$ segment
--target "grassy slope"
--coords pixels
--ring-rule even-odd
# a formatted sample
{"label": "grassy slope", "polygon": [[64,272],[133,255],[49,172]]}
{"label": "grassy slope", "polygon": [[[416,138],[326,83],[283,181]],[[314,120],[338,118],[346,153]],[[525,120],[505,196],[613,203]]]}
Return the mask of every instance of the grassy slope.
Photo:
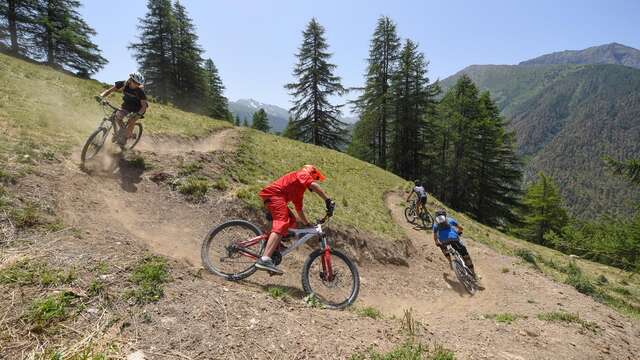
{"label": "grassy slope", "polygon": [[[232,170],[231,176],[243,184],[238,190],[238,196],[245,200],[254,207],[262,207],[261,201],[257,194],[262,187],[282,175],[309,163],[318,166],[328,178],[322,185],[337,204],[337,208],[334,220],[341,225],[354,228],[391,239],[398,239],[402,233],[399,227],[393,223],[384,202],[383,196],[385,192],[402,188],[407,185],[406,181],[373,165],[360,161],[345,154],[312,145],[302,143],[252,130],[247,130],[240,148],[238,165]],[[324,204],[316,195],[306,196],[305,204],[314,219],[323,216]]]}
{"label": "grassy slope", "polygon": [[640,85],[640,70],[618,65],[566,65],[528,66],[484,65],[470,67],[443,81],[444,88],[451,86],[462,73],[467,73],[481,89],[490,91],[516,131],[519,153],[524,154],[529,158],[526,169],[527,180],[531,180],[538,171],[543,171],[551,176],[559,183],[562,193],[574,215],[589,219],[604,213],[628,215],[633,212],[635,205],[640,198],[640,191],[631,188],[624,180],[612,176],[607,172],[601,159],[605,155],[619,158],[640,157],[640,124],[637,119],[640,114],[640,97],[637,90]]}
{"label": "grassy slope", "polygon": [[[382,236],[390,240],[400,237],[401,231],[391,220],[382,198],[383,192],[405,188],[409,183],[394,175],[344,154],[247,129],[239,148],[236,166],[230,170],[230,175],[241,183],[235,193],[253,206],[261,206],[256,192],[274,178],[306,163],[314,163],[329,176],[324,186],[338,204],[335,220],[338,224]],[[15,159],[26,153],[42,154],[54,150],[69,151],[80,144],[102,115],[91,97],[103,87],[98,82],[82,80],[36,65],[0,55],[0,80],[5,85],[0,90],[0,161]],[[537,263],[541,270],[560,281],[565,281],[566,274],[558,270],[569,262],[569,258],[559,252],[516,239],[479,224],[460,214],[454,214],[465,226],[468,237],[486,244],[503,253],[514,254],[517,249],[525,248],[537,255]],[[190,136],[202,135],[229,124],[176,110],[167,106],[152,104],[149,116],[144,120],[149,132]],[[620,270],[586,261],[577,260],[578,264],[592,281],[601,275],[607,276],[609,283],[597,286],[612,298],[607,301],[621,311],[638,315],[626,303],[640,305],[640,279]],[[314,218],[322,214],[322,202],[312,196],[306,202]],[[625,289],[629,294],[621,294],[619,289]],[[34,151],[33,144],[42,148]],[[10,167],[17,165],[11,160]],[[69,134],[61,134],[64,129]]]}
{"label": "grassy slope", "polygon": [[[42,65],[37,65],[0,54],[0,141],[0,161],[29,155],[36,158],[49,156],[53,153],[68,152],[81,145],[88,134],[96,127],[103,115],[101,108],[93,98],[107,86],[95,81],[82,80],[51,69]],[[220,128],[231,126],[226,122],[218,121],[202,116],[180,111],[168,106],[152,103],[148,113],[143,122],[148,133],[160,133],[179,134],[187,136],[201,136]],[[110,99],[114,105],[120,105],[120,95],[112,95]]]}

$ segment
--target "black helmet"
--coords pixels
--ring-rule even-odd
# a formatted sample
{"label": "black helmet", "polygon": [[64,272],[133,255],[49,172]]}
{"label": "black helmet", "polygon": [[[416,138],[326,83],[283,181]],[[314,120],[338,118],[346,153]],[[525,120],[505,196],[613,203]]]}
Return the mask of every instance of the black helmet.
{"label": "black helmet", "polygon": [[414,179],[414,183],[416,186],[420,186],[420,181],[421,180],[417,179],[415,181]]}

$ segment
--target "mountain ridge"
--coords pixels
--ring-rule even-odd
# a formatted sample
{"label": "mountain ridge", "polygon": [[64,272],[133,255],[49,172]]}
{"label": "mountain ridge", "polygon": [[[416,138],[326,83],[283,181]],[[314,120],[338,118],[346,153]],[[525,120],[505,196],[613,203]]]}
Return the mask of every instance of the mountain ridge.
{"label": "mountain ridge", "polygon": [[488,90],[509,122],[509,128],[516,131],[518,153],[525,158],[525,182],[531,181],[540,170],[553,177],[559,184],[566,203],[574,215],[587,219],[600,215],[630,215],[640,199],[640,191],[634,190],[625,182],[612,176],[606,170],[602,157],[609,156],[620,159],[640,156],[640,147],[637,140],[640,136],[640,69],[618,64],[522,64],[516,65],[472,65],[441,81],[444,89],[450,88],[461,75],[467,74],[482,91]]}
{"label": "mountain ridge", "polygon": [[566,50],[542,55],[538,57],[520,62],[518,65],[547,65],[570,64],[580,65],[585,64],[616,64],[640,69],[640,50],[621,44],[614,42],[612,43],[595,46],[580,50]]}

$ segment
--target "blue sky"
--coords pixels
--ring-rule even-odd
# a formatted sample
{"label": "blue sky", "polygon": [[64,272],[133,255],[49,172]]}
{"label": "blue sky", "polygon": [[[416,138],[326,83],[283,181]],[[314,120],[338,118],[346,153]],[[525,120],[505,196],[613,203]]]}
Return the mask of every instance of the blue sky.
{"label": "blue sky", "polygon": [[[431,79],[444,78],[471,64],[513,64],[546,53],[569,49],[580,49],[613,41],[640,49],[640,0],[582,1],[540,0],[527,2],[499,0],[468,1],[370,0],[271,0],[182,0],[197,28],[206,57],[211,57],[218,67],[226,87],[226,96],[233,100],[250,97],[263,102],[288,107],[290,99],[283,85],[292,80],[291,73],[302,32],[311,17],[316,17],[325,28],[334,63],[338,65],[337,72],[346,87],[362,86],[369,43],[377,18],[381,15],[390,16],[397,24],[399,36],[417,41],[430,62]],[[95,40],[110,62],[95,78],[107,82],[119,80],[138,66],[126,46],[138,37],[137,19],[146,15],[146,0],[118,0],[102,1],[83,1],[81,13],[98,34]]]}

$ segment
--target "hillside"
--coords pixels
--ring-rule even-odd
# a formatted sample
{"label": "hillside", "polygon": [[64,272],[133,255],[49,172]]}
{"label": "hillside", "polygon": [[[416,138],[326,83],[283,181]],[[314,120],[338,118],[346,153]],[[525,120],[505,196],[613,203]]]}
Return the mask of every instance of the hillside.
{"label": "hillside", "polygon": [[[113,148],[81,171],[77,151],[102,114],[91,97],[101,84],[67,76],[46,68],[0,55],[0,65],[10,70],[2,73],[0,94],[0,359],[119,359],[144,354],[145,359],[311,359],[391,359],[400,357],[431,359],[522,359],[534,354],[541,358],[633,358],[640,350],[640,279],[629,273],[577,259],[515,239],[478,224],[463,215],[452,213],[465,227],[466,240],[486,289],[472,297],[465,293],[430,238],[432,232],[409,225],[402,219],[406,182],[391,174],[340,153],[266,134],[153,104],[144,122],[146,131],[138,149],[121,154]],[[228,282],[203,271],[200,262],[200,243],[211,226],[233,217],[265,224],[254,192],[274,176],[307,162],[319,165],[329,175],[324,185],[338,203],[335,220],[326,225],[334,245],[357,260],[362,286],[356,305],[345,312],[323,309],[306,300],[300,286],[300,270],[306,257],[317,245],[312,242],[291,254],[283,263],[284,277],[270,277],[261,272],[241,282]],[[320,214],[320,202],[310,195],[305,203],[314,217]],[[207,191],[199,197],[190,180],[203,184]],[[442,204],[430,198],[430,210]]]}
{"label": "hillside", "polygon": [[564,64],[614,64],[627,66],[640,69],[640,50],[616,43],[611,43],[603,45],[596,46],[581,50],[567,50],[544,55],[536,58],[521,62],[520,65],[541,65]]}
{"label": "hillside", "polygon": [[621,159],[640,156],[640,92],[640,70],[617,65],[473,65],[443,81],[443,86],[448,89],[463,72],[469,75],[482,90],[489,90],[504,114],[511,122],[510,127],[516,131],[518,152],[526,158],[526,178],[530,180],[539,170],[549,174],[559,183],[563,197],[573,214],[586,219],[591,219],[602,214],[631,214],[640,197],[640,192],[631,188],[623,180],[613,177],[604,169],[602,156],[610,156]]}

